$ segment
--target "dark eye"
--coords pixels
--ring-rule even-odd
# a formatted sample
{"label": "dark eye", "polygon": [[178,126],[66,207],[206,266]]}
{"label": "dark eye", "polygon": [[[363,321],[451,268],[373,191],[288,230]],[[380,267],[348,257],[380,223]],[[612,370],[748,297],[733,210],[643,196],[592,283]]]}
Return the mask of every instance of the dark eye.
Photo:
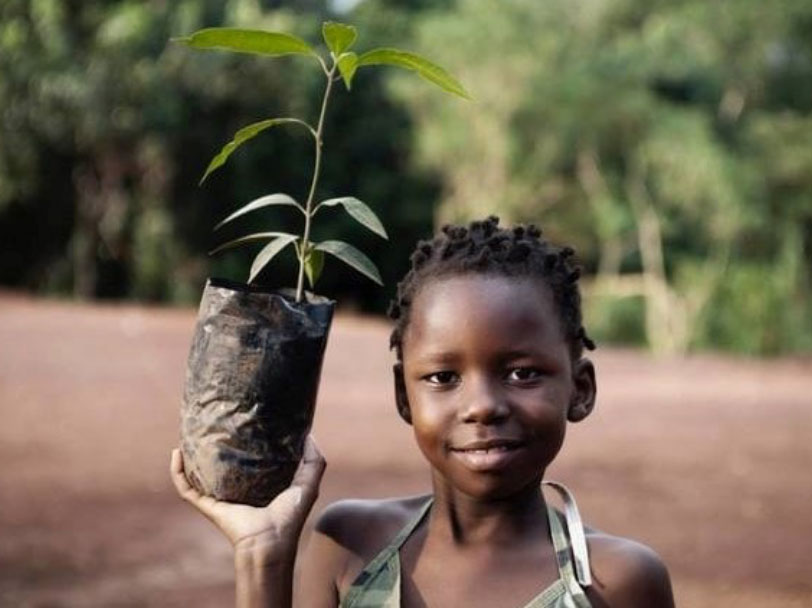
{"label": "dark eye", "polygon": [[507,376],[507,379],[512,382],[525,383],[533,382],[537,380],[541,377],[541,372],[537,368],[529,367],[518,367],[510,370]]}
{"label": "dark eye", "polygon": [[428,383],[436,385],[448,385],[457,382],[459,378],[456,372],[444,370],[445,371],[436,372],[423,377]]}

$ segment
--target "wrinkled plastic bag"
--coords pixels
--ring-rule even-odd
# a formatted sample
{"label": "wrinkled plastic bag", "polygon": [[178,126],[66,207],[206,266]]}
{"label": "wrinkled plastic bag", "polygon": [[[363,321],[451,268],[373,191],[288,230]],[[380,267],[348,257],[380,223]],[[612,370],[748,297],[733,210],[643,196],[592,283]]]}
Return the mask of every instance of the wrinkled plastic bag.
{"label": "wrinkled plastic bag", "polygon": [[307,302],[296,304],[291,293],[264,291],[257,287],[211,278],[204,289],[188,361],[181,413],[181,446],[186,476],[198,491],[221,500],[263,506],[289,485],[303,452],[305,439],[311,427],[324,353],[334,306],[334,301],[308,294]]}

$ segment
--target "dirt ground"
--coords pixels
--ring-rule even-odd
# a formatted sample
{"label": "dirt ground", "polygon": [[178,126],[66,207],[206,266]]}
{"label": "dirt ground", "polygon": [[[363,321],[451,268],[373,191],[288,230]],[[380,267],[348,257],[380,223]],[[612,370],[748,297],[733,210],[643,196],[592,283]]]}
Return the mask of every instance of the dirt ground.
{"label": "dirt ground", "polygon": [[[175,497],[167,476],[169,453],[177,438],[179,400],[195,311],[121,306],[91,306],[34,300],[11,293],[0,295],[0,606],[230,606],[233,580],[229,546],[210,524]],[[548,474],[573,488],[584,517],[591,525],[653,545],[669,565],[679,607],[812,607],[812,360],[750,361],[708,355],[676,360],[657,360],[637,352],[599,348],[594,357],[598,369],[599,405],[593,417],[571,428],[563,452]],[[318,508],[340,497],[393,495],[427,490],[427,474],[406,425],[399,422],[392,405],[386,325],[380,321],[338,315],[328,347],[314,433],[329,463]]]}

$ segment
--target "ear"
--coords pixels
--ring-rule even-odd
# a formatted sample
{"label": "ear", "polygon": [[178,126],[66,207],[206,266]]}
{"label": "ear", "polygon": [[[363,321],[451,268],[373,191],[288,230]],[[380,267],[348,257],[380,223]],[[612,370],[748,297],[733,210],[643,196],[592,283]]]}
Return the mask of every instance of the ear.
{"label": "ear", "polygon": [[591,361],[585,358],[581,358],[573,364],[573,374],[574,390],[569,405],[567,419],[572,422],[579,422],[588,416],[594,408],[596,399],[596,383],[594,367]]}
{"label": "ear", "polygon": [[395,395],[396,406],[399,414],[406,423],[411,424],[411,413],[406,390],[403,367],[402,362],[398,362],[393,365],[393,371]]}

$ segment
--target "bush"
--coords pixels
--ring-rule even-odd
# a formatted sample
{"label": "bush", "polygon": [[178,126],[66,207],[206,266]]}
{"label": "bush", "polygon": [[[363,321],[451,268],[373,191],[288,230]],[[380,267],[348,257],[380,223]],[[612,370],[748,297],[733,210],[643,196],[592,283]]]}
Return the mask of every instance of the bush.
{"label": "bush", "polygon": [[647,345],[645,326],[645,303],[642,296],[633,296],[621,297],[602,295],[584,297],[584,323],[590,336],[598,343],[608,343],[639,346]]}
{"label": "bush", "polygon": [[812,317],[809,313],[809,301],[798,284],[781,272],[781,265],[751,264],[730,267],[708,304],[697,328],[697,347],[732,351],[753,355],[775,355],[789,353],[809,352],[812,348]]}

